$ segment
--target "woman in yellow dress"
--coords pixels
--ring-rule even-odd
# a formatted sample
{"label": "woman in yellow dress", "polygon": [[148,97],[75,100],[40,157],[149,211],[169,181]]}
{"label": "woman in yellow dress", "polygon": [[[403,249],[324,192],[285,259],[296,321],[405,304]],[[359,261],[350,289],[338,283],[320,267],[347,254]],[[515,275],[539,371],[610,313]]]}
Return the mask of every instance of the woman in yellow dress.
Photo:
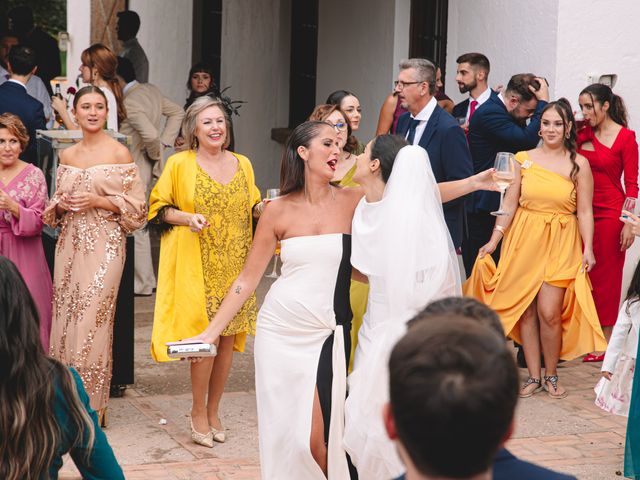
{"label": "woman in yellow dress", "polygon": [[[576,128],[570,104],[564,98],[551,103],[543,110],[540,133],[542,144],[538,148],[516,154],[516,169],[514,182],[507,191],[504,202],[505,216],[498,216],[491,239],[480,251],[473,272],[464,286],[464,294],[478,298],[498,312],[507,335],[522,345],[530,375],[521,388],[520,397],[527,397],[545,389],[551,398],[564,398],[568,393],[558,381],[557,364],[560,358],[569,360],[589,352],[605,350],[606,342],[600,327],[587,273],[595,263],[592,245],[594,226],[592,208],[593,180],[588,161],[576,153]],[[491,256],[503,236],[502,253],[497,269]],[[540,350],[545,360],[545,377],[541,383]]]}
{"label": "woman in yellow dress", "polygon": [[[149,224],[162,231],[158,281],[151,349],[152,357],[159,362],[169,361],[165,343],[172,340],[190,337],[202,331],[213,317],[233,281],[241,271],[251,245],[253,208],[260,202],[260,193],[255,184],[253,169],[247,157],[225,150],[228,145],[229,120],[220,101],[204,96],[195,100],[187,111],[182,127],[185,142],[190,148],[169,158],[164,171],[150,195]],[[220,336],[217,357],[191,364],[192,397],[191,428],[193,442],[212,448],[214,441],[225,442],[225,434],[218,415],[219,404],[232,362],[232,350],[243,351],[247,334],[254,334],[257,313],[256,298],[252,295]]]}

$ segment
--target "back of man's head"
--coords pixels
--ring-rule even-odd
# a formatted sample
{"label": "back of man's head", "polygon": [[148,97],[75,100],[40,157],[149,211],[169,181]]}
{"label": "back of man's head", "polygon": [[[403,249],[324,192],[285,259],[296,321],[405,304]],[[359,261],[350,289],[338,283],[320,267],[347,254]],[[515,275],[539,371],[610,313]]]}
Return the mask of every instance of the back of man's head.
{"label": "back of man's head", "polygon": [[506,95],[512,94],[518,97],[522,101],[527,102],[537,97],[534,94],[529,88],[531,85],[535,91],[539,90],[541,86],[539,80],[537,80],[535,75],[531,73],[525,73],[513,75],[509,81],[505,90]]}
{"label": "back of man's head", "polygon": [[18,45],[11,47],[7,59],[8,65],[12,74],[23,76],[30,74],[36,66],[36,56],[34,50],[29,47]]}
{"label": "back of man's head", "polygon": [[422,311],[421,313],[409,321],[407,325],[410,328],[425,321],[429,321],[433,317],[444,315],[456,315],[475,320],[481,324],[491,329],[504,338],[504,330],[499,316],[493,309],[473,298],[469,297],[447,297],[429,303]]}
{"label": "back of man's head", "polygon": [[490,69],[490,63],[488,58],[484,54],[475,52],[471,52],[459,56],[456,60],[456,64],[467,63],[473,68],[485,71],[486,75],[488,76]]}
{"label": "back of man's head", "polygon": [[457,315],[442,315],[415,324],[393,349],[389,363],[391,413],[399,442],[418,471],[425,475],[454,478],[464,478],[485,472],[490,468],[494,455],[510,434],[518,392],[518,374],[513,357],[506,347],[504,340],[493,331],[474,320]]}
{"label": "back of man's head", "polygon": [[136,80],[135,70],[130,60],[126,58],[122,57],[118,57],[117,71],[117,75],[121,77],[127,84],[135,80]]}
{"label": "back of man's head", "polygon": [[118,21],[117,25],[118,29],[118,39],[127,40],[136,36],[139,30],[141,24],[139,15],[134,11],[130,10],[126,10],[117,13]]}

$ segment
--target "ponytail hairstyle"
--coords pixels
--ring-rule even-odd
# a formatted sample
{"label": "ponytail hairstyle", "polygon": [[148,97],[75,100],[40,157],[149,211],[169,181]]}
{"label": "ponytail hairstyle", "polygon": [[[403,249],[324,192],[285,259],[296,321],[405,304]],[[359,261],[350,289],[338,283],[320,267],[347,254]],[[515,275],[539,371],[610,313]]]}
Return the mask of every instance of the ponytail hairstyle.
{"label": "ponytail hairstyle", "polygon": [[572,169],[570,175],[571,179],[575,186],[577,179],[577,175],[580,169],[576,161],[577,153],[577,137],[576,124],[571,105],[569,101],[563,97],[547,104],[542,111],[541,116],[542,117],[546,111],[553,109],[559,114],[563,121],[564,126],[563,131],[563,142],[565,149],[569,152],[572,165]]}
{"label": "ponytail hairstyle", "polygon": [[347,126],[347,139],[343,150],[349,153],[353,153],[357,149],[358,143],[357,139],[353,135],[349,118],[339,105],[340,104],[320,104],[315,107],[308,119],[310,121],[318,121],[325,122],[326,120],[333,112],[338,111],[342,116]]}
{"label": "ponytail hairstyle", "polygon": [[609,86],[597,83],[585,87],[580,93],[580,95],[586,94],[590,96],[592,104],[598,103],[602,106],[605,102],[609,102],[608,116],[616,123],[626,128],[628,127],[628,116],[626,107],[622,98],[614,93]]}
{"label": "ponytail hairstyle", "polygon": [[96,81],[94,67],[98,75],[107,83],[109,88],[115,96],[117,105],[117,115],[119,123],[123,121],[126,117],[126,111],[123,100],[123,91],[117,79],[117,57],[109,48],[102,44],[97,43],[84,50],[81,55],[81,59],[84,65],[90,68],[92,72],[92,83]]}
{"label": "ponytail hairstyle", "polygon": [[0,443],[0,479],[9,480],[48,478],[48,470],[58,452],[65,433],[59,424],[54,413],[57,395],[62,397],[69,416],[70,432],[76,432],[71,445],[83,446],[88,461],[95,437],[93,422],[78,395],[75,379],[68,368],[45,353],[40,339],[38,311],[22,277],[13,263],[0,255],[0,338],[0,431],[3,439]]}
{"label": "ponytail hairstyle", "polygon": [[319,136],[322,128],[331,128],[328,124],[322,121],[306,121],[295,128],[287,140],[283,154],[281,163],[280,186],[281,195],[299,191],[305,188],[305,170],[304,161],[300,156],[297,151],[300,146],[309,147],[313,139]]}

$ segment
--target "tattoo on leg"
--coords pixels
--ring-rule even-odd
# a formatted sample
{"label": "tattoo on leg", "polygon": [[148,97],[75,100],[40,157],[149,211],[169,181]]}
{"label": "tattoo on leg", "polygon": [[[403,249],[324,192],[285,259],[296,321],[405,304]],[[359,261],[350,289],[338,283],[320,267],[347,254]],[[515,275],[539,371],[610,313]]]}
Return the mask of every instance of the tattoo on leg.
{"label": "tattoo on leg", "polygon": [[241,286],[237,286],[235,290],[236,295],[237,294],[240,294],[241,290]]}

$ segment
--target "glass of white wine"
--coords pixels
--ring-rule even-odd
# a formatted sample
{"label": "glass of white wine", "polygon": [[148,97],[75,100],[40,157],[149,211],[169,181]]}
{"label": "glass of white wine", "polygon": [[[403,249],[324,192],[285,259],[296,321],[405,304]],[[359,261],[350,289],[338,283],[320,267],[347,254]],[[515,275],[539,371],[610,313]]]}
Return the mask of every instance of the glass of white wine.
{"label": "glass of white wine", "polygon": [[[276,248],[274,256],[273,268],[271,272],[265,275],[265,277],[270,278],[278,278],[277,268],[280,251],[280,242],[277,242]],[[267,189],[267,200],[272,200],[280,196],[280,189],[274,188],[270,188],[272,189]]]}
{"label": "glass of white wine", "polygon": [[498,210],[490,213],[496,216],[508,215],[503,209],[503,203],[505,191],[513,182],[515,178],[515,158],[513,154],[509,152],[498,152],[494,164],[495,173],[493,174],[493,178],[500,190],[500,205]]}

